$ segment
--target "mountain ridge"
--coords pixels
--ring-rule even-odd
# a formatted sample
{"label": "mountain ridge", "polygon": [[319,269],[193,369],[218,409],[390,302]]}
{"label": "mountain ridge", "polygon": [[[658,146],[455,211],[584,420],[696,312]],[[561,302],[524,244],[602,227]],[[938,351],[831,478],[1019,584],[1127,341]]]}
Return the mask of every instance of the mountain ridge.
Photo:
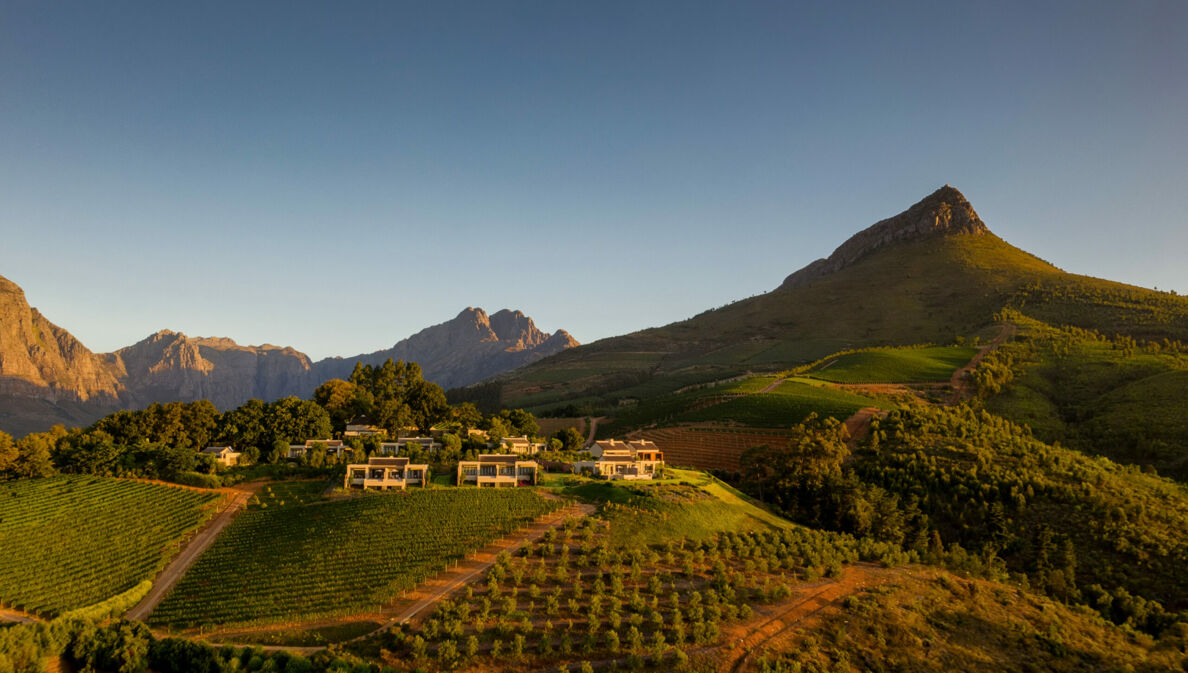
{"label": "mountain ridge", "polygon": [[448,387],[464,385],[532,362],[578,344],[568,332],[561,330],[551,334],[538,329],[532,319],[519,310],[503,309],[489,316],[480,308],[467,307],[455,319],[425,328],[388,348],[347,358],[327,358],[315,361],[294,347],[269,345],[244,346],[227,337],[194,337],[164,328],[133,344],[110,353],[94,353],[64,329],[49,321],[29,304],[21,287],[0,275],[0,429],[18,434],[48,429],[53,423],[84,424],[116,410],[142,408],[155,402],[210,400],[219,410],[233,408],[252,398],[270,400],[291,395],[308,398],[324,380],[348,377],[357,362],[376,365],[388,358],[419,362],[427,379]]}

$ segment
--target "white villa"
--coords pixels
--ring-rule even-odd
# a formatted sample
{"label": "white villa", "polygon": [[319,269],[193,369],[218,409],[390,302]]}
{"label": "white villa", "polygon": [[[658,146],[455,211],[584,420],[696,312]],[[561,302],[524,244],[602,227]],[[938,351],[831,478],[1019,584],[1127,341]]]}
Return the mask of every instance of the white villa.
{"label": "white villa", "polygon": [[457,486],[472,484],[481,487],[510,487],[535,485],[539,466],[535,461],[522,459],[514,454],[484,454],[472,461],[459,461],[457,471]]}
{"label": "white villa", "polygon": [[583,461],[575,462],[572,467],[574,473],[583,473],[608,479],[639,480],[651,480],[663,469],[664,463],[663,453],[653,442],[645,440],[636,440],[625,442],[612,439],[596,442],[588,449],[596,459],[592,461]]}
{"label": "white villa", "polygon": [[241,452],[236,452],[229,446],[212,446],[202,449],[201,453],[215,456],[216,461],[222,466],[229,467],[237,465],[241,456]]}
{"label": "white villa", "polygon": [[375,488],[383,490],[394,489],[404,489],[410,485],[427,486],[429,481],[429,470],[426,464],[410,464],[408,458],[371,457],[366,464],[348,464],[344,481],[344,489],[357,488]]}

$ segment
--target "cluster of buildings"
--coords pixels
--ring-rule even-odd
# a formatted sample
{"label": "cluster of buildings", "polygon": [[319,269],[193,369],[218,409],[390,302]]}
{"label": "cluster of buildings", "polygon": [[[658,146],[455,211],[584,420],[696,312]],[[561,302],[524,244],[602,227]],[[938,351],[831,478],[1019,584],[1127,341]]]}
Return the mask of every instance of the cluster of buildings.
{"label": "cluster of buildings", "polygon": [[[570,466],[572,473],[614,480],[649,480],[658,476],[664,465],[663,453],[653,442],[642,440],[624,442],[611,439],[594,443],[589,449],[593,460],[573,462]],[[457,486],[500,487],[532,486],[537,483],[541,466],[535,461],[515,453],[481,454],[474,460],[458,461],[455,482]],[[410,485],[426,486],[429,481],[429,469],[427,464],[411,464],[408,458],[373,456],[365,463],[348,465],[343,488],[403,489]]]}
{"label": "cluster of buildings", "polygon": [[[432,437],[402,437],[395,441],[381,441],[378,450],[366,462],[347,465],[343,488],[405,489],[410,486],[428,486],[430,479],[429,465],[421,463],[412,463],[407,455],[414,446],[428,454],[441,450],[442,444]],[[454,481],[458,486],[499,487],[531,486],[537,483],[541,465],[530,457],[545,451],[546,444],[522,436],[504,438],[501,442],[502,453],[480,455],[474,460],[459,460]],[[663,453],[654,443],[646,440],[621,441],[613,439],[595,442],[587,448],[593,459],[571,463],[567,466],[573,473],[612,480],[651,480],[663,470],[664,462]],[[287,454],[288,459],[301,458],[320,448],[328,455],[342,459],[347,447],[342,439],[312,439],[300,444],[290,444]],[[241,454],[228,446],[203,448],[202,453],[212,455],[223,466],[237,466]],[[351,422],[343,434],[344,438],[386,435],[383,430],[362,422]]]}

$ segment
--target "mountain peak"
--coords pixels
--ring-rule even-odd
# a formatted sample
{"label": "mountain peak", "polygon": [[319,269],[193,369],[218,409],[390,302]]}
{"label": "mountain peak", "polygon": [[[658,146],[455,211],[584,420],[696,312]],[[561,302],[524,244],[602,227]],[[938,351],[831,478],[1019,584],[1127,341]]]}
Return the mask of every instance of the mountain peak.
{"label": "mountain peak", "polygon": [[853,236],[840,246],[827,259],[820,259],[787,277],[781,287],[786,289],[806,284],[816,279],[852,265],[876,250],[891,244],[942,235],[980,235],[990,232],[961,191],[946,184],[898,215],[880,221]]}

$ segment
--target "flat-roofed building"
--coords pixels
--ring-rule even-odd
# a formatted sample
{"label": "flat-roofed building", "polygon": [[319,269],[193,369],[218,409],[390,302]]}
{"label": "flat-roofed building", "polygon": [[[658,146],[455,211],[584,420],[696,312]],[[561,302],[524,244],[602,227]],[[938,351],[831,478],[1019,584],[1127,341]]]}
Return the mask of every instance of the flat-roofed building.
{"label": "flat-roofed building", "polygon": [[408,486],[426,486],[429,481],[429,470],[426,464],[411,464],[408,458],[398,457],[371,457],[366,464],[348,464],[344,481],[344,489],[357,488],[375,488],[383,490],[394,489],[404,489]]}
{"label": "flat-roofed building", "polygon": [[231,446],[212,446],[202,449],[201,453],[215,456],[215,460],[221,465],[228,467],[238,465],[241,454],[240,452],[235,452]]}
{"label": "flat-roofed building", "polygon": [[535,485],[539,469],[539,464],[532,460],[525,460],[514,454],[482,454],[476,460],[459,462],[457,470],[457,482],[459,486],[472,484],[482,487],[510,487]]}
{"label": "flat-roofed building", "polygon": [[503,449],[509,453],[521,455],[535,455],[546,449],[545,443],[532,442],[526,435],[518,437],[505,437],[501,442]]}
{"label": "flat-roofed building", "polygon": [[663,453],[654,443],[646,440],[635,440],[627,442],[612,440],[595,442],[590,448],[590,452],[597,458],[592,461],[580,461],[573,464],[573,473],[584,473],[608,479],[641,480],[653,479],[663,469],[664,463]]}
{"label": "flat-roofed building", "polygon": [[289,446],[288,458],[298,458],[310,452],[316,445],[321,444],[325,446],[327,455],[334,455],[341,458],[345,449],[344,444],[342,440],[321,439],[311,439],[302,444],[294,444]]}
{"label": "flat-roofed building", "polygon": [[379,453],[383,455],[391,455],[393,456],[408,452],[411,447],[406,445],[412,444],[429,453],[436,452],[442,448],[442,444],[431,437],[405,437],[396,441],[382,442],[379,447]]}
{"label": "flat-roofed building", "polygon": [[347,423],[345,430],[342,435],[345,438],[372,436],[379,436],[383,437],[387,436],[387,431],[372,424],[364,418],[356,418]]}

